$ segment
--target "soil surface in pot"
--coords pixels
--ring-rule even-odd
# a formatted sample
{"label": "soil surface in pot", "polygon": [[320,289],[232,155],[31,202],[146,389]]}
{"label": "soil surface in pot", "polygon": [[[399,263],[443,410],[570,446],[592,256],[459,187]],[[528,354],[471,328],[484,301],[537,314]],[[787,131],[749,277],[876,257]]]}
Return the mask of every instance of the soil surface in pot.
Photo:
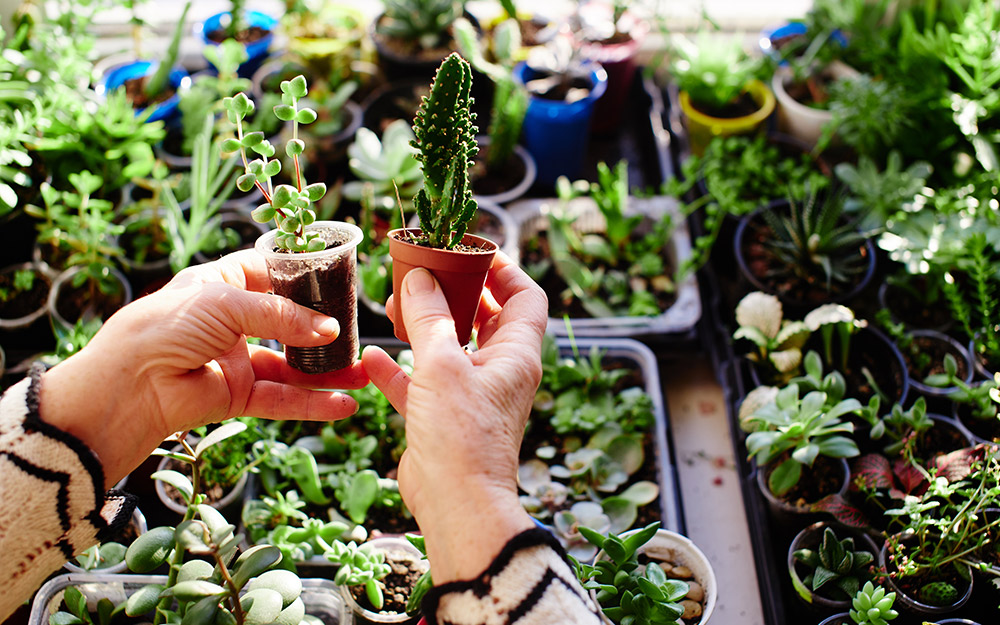
{"label": "soil surface in pot", "polygon": [[152,96],[145,93],[146,86],[153,76],[143,76],[143,77],[126,80],[123,84],[128,98],[135,109],[142,109],[154,104],[160,103],[169,99],[175,94],[175,89],[167,83],[163,91]]}
{"label": "soil surface in pot", "polygon": [[817,75],[812,75],[800,82],[789,80],[784,81],[785,89],[789,96],[802,105],[819,110],[826,110],[829,97],[827,92],[830,84],[835,80],[828,71],[824,71]]}
{"label": "soil surface in pot", "polygon": [[271,31],[258,26],[253,25],[241,30],[231,37],[227,30],[222,28],[212,31],[206,35],[209,40],[220,44],[227,39],[232,38],[236,39],[238,42],[246,44],[258,41],[269,35]]}
{"label": "soil surface in pot", "polygon": [[[934,568],[926,574],[915,576],[899,577],[895,566],[891,563],[895,556],[891,552],[886,556],[889,561],[886,565],[893,583],[898,590],[914,601],[925,603],[919,600],[919,592],[922,587],[933,582],[946,582],[958,589],[959,598],[967,591],[970,582],[964,578],[951,566],[940,566]],[[887,591],[892,589],[887,587]]]}
{"label": "soil surface in pot", "polygon": [[14,284],[15,272],[0,274],[0,292],[6,292],[7,296],[0,296],[0,319],[17,319],[31,314],[45,306],[51,284],[50,280],[38,271],[30,270],[34,276],[31,288],[23,291],[18,291]]}
{"label": "soil surface in pot", "polygon": [[170,247],[164,229],[149,218],[140,226],[127,229],[119,238],[119,243],[124,251],[126,257],[139,264],[149,263],[168,258],[170,253]]}
{"label": "soil surface in pot", "polygon": [[[819,455],[811,468],[804,467],[799,482],[784,495],[780,499],[792,506],[803,509],[808,509],[810,505],[831,494],[837,493],[843,484],[844,476],[842,465],[839,460]],[[788,456],[787,454],[777,458],[769,465],[763,468],[766,479]]]}
{"label": "soil surface in pot", "polygon": [[497,195],[514,188],[525,178],[526,170],[523,160],[512,154],[501,166],[490,168],[486,165],[491,145],[481,146],[474,160],[474,164],[470,170],[470,177],[474,191],[477,195]]}
{"label": "soil surface in pot", "polygon": [[56,307],[60,315],[67,321],[73,321],[84,318],[99,317],[106,320],[115,312],[124,305],[124,290],[119,284],[117,293],[111,294],[105,294],[95,287],[92,293],[86,280],[80,287],[74,287],[70,279],[61,285],[56,303]]}
{"label": "soil surface in pot", "polygon": [[981,418],[974,416],[969,406],[964,404],[958,404],[956,410],[956,416],[961,423],[971,432],[979,438],[989,441],[994,441],[1000,439],[1000,419],[998,419],[995,412],[993,416],[989,418]]}
{"label": "soil surface in pot", "polygon": [[591,80],[583,77],[573,77],[569,80],[565,80],[557,75],[544,72],[540,72],[531,80],[524,85],[532,95],[541,99],[571,103],[588,97],[592,88]]}
{"label": "soil surface in pot", "polygon": [[[357,288],[356,265],[350,254],[316,262],[309,272],[268,268],[274,293],[285,297],[336,319],[340,322],[342,330],[340,336],[331,343],[322,347],[306,348],[286,346],[286,357],[292,366],[307,373],[318,373],[344,369],[352,364],[358,352],[357,332],[350,329],[357,319]],[[328,249],[343,245],[349,241],[347,234],[333,229],[322,230]],[[316,284],[323,289],[317,302],[313,293]],[[287,252],[290,261],[294,261],[294,254]]]}
{"label": "soil surface in pot", "polygon": [[927,336],[918,336],[912,338],[912,348],[906,348],[900,349],[912,380],[921,382],[931,375],[945,373],[943,363],[944,357],[950,353],[955,359],[957,364],[957,377],[964,380],[969,373],[967,363],[960,353],[949,343]]}
{"label": "soil surface in pot", "polygon": [[[743,242],[743,252],[747,267],[751,274],[771,291],[784,299],[815,306],[832,301],[836,297],[853,289],[857,283],[853,282],[845,284],[831,283],[828,290],[823,276],[813,276],[808,279],[801,278],[793,273],[782,273],[788,270],[782,261],[767,249],[766,242],[775,239],[773,232],[769,226],[757,219],[752,219],[747,226],[746,237]],[[858,256],[867,260],[868,249],[862,244],[858,249]]]}
{"label": "soil surface in pot", "polygon": [[[875,394],[876,390],[865,375],[866,370],[880,390],[891,399],[890,403],[901,400],[905,376],[889,344],[869,334],[863,332],[853,336],[846,370],[839,371],[844,375],[847,390],[845,396],[856,398],[863,404],[867,404],[868,399]],[[806,350],[813,350],[823,356],[821,340],[818,334],[814,334],[807,344]],[[836,364],[839,360],[839,349],[834,355],[834,367],[823,361],[824,373],[841,369]]]}
{"label": "soil surface in pot", "polygon": [[928,462],[937,456],[968,447],[970,443],[959,429],[947,421],[935,421],[932,427],[918,434],[915,441],[915,456]]}
{"label": "soil surface in pot", "polygon": [[[207,485],[203,484],[201,487],[201,492],[206,495],[206,503],[209,504],[219,501],[229,493],[233,485],[227,485],[215,484]],[[191,479],[191,472],[190,465],[173,459],[168,459],[163,470],[172,470],[182,474]],[[180,493],[174,487],[167,483],[163,483],[164,491],[169,498],[179,506],[184,507],[187,505]]]}
{"label": "soil surface in pot", "polygon": [[[460,243],[449,249],[459,252],[476,253],[487,252],[493,250],[492,246],[488,247],[484,247],[477,245],[469,245],[465,243]],[[431,247],[425,237],[419,236],[412,238],[402,233],[391,235],[397,240],[404,241],[422,247]]]}
{"label": "soil surface in pot", "polygon": [[694,108],[704,114],[715,118],[726,119],[731,119],[749,116],[758,111],[762,107],[747,93],[742,93],[738,98],[722,107],[706,106],[700,103],[691,102]]}
{"label": "soil surface in pot", "polygon": [[890,283],[886,288],[886,296],[883,304],[889,308],[893,316],[909,327],[923,329],[939,329],[947,327],[954,321],[945,302],[928,302],[918,297],[915,293],[927,293],[930,288],[925,277],[914,276],[907,279],[913,284],[910,288],[904,288]]}
{"label": "soil surface in pot", "polygon": [[427,562],[415,555],[408,552],[398,551],[389,551],[386,555],[386,562],[391,568],[390,573],[377,583],[382,589],[384,600],[383,610],[375,610],[368,600],[364,587],[360,586],[351,587],[350,591],[358,604],[367,610],[384,614],[401,614],[406,612],[406,603],[416,583],[427,569]]}
{"label": "soil surface in pot", "polygon": [[[550,266],[538,283],[549,296],[549,318],[561,318],[566,315],[572,318],[591,318],[590,313],[586,311],[580,300],[570,293],[567,282]],[[523,251],[522,266],[530,266],[551,258],[550,247],[547,236],[543,230],[525,246]],[[665,312],[676,300],[676,293],[652,288],[659,310]],[[672,277],[675,269],[666,261],[663,276]],[[597,265],[588,263],[592,270],[597,270]]]}

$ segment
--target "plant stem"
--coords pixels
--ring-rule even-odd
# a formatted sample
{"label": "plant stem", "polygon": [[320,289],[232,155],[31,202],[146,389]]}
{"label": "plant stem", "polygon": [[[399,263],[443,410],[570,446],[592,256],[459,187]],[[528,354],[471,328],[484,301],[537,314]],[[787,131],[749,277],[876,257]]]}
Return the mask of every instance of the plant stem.
{"label": "plant stem", "polygon": [[220,554],[217,549],[213,549],[213,555],[225,585],[229,588],[230,598],[232,602],[232,611],[238,625],[243,625],[245,619],[240,601],[239,594],[241,589],[237,587]]}

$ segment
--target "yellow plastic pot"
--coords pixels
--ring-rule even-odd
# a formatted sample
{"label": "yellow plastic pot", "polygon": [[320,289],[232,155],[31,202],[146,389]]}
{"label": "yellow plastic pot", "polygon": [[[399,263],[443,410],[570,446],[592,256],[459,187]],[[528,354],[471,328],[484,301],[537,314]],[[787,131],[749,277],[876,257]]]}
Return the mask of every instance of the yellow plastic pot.
{"label": "yellow plastic pot", "polygon": [[751,115],[734,118],[719,118],[708,115],[695,108],[687,92],[681,91],[679,95],[679,102],[685,118],[690,148],[693,154],[701,156],[711,139],[717,136],[743,135],[753,133],[771,115],[775,107],[775,96],[767,85],[757,79],[747,83],[745,90],[758,105],[759,109]]}

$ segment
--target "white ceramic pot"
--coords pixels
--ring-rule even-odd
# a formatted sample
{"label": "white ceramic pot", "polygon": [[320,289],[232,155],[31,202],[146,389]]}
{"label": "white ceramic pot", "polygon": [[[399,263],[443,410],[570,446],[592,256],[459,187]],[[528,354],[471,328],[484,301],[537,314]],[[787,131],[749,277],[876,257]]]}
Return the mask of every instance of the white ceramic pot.
{"label": "white ceramic pot", "polygon": [[[792,98],[786,90],[785,85],[791,78],[791,68],[781,67],[774,74],[771,85],[777,100],[778,126],[779,130],[795,137],[806,143],[810,148],[814,147],[822,134],[823,128],[833,117],[829,111],[809,107]],[[839,61],[832,61],[826,69],[834,79],[850,78],[860,75],[857,70]]]}

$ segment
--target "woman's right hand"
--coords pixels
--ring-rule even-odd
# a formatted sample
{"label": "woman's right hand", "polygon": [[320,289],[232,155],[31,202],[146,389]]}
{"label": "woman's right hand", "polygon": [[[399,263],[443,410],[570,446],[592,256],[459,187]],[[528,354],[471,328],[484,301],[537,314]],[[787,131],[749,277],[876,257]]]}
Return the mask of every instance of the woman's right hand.
{"label": "woman's right hand", "polygon": [[[455,326],[439,283],[424,269],[412,270],[403,281],[401,297],[406,299],[404,318],[414,355],[414,371],[408,377],[382,349],[369,346],[362,355],[364,370],[406,420],[407,449],[399,465],[400,492],[424,534],[436,584],[480,575],[510,538],[535,525],[519,504],[517,489],[518,458],[523,432],[541,376],[541,346],[547,319],[547,300],[543,290],[506,256],[499,252],[488,276],[477,319],[479,350],[467,353],[458,343]],[[386,307],[391,318],[394,308],[392,298]]]}

